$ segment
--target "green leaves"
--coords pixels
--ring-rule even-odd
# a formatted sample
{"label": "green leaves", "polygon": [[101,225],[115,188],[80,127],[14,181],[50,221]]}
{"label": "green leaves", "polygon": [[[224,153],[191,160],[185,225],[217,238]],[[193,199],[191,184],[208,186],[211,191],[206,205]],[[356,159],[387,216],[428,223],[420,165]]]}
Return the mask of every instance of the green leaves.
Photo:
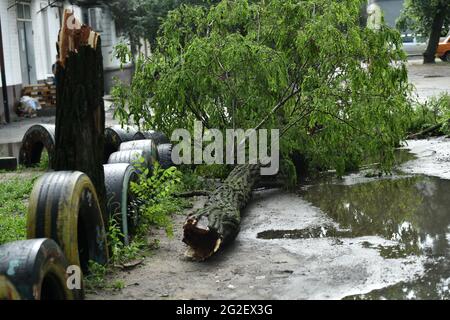
{"label": "green leaves", "polygon": [[426,35],[430,33],[435,15],[441,10],[446,13],[446,20],[444,24],[446,30],[443,30],[443,35],[450,30],[447,28],[450,24],[450,3],[446,0],[405,0],[404,9],[401,15],[397,21],[397,27],[403,31],[409,30]]}
{"label": "green leaves", "polygon": [[173,233],[171,219],[171,215],[179,211],[181,206],[181,200],[174,198],[175,193],[179,192],[182,187],[181,178],[182,180],[182,174],[176,167],[172,167],[166,170],[162,169],[158,163],[154,163],[153,172],[149,172],[148,168],[140,168],[141,173],[138,182],[131,182],[131,191],[136,195],[140,203],[140,213],[143,217],[143,224],[140,229],[147,230],[146,226],[151,225],[164,228],[170,237]]}
{"label": "green leaves", "polygon": [[[123,121],[133,120],[163,131],[169,135],[174,128],[192,129],[194,120],[201,120],[206,128],[253,128],[268,115],[265,128],[291,128],[283,135],[282,154],[288,155],[295,151],[301,152],[316,168],[336,168],[340,174],[368,158],[376,157],[387,171],[392,163],[392,148],[404,137],[411,108],[407,98],[410,91],[399,32],[384,26],[377,32],[360,27],[360,10],[362,2],[358,0],[333,1],[329,0],[273,0],[267,1],[225,0],[209,8],[202,6],[183,6],[169,13],[159,32],[158,45],[150,58],[139,57],[136,61],[136,73],[130,86],[120,86],[113,92]],[[272,114],[273,107],[285,100],[284,106]]]}

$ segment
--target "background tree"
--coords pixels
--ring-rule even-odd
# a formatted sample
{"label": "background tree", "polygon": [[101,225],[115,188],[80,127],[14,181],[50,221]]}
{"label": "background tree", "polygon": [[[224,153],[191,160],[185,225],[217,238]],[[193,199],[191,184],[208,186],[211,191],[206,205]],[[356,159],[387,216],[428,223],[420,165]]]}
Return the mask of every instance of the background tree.
{"label": "background tree", "polygon": [[[192,128],[194,120],[202,121],[206,128],[254,128],[264,120],[264,128],[282,128],[282,153],[287,156],[298,150],[313,167],[334,168],[341,174],[369,158],[379,160],[382,169],[388,170],[393,162],[393,149],[405,135],[410,109],[407,98],[410,88],[399,32],[384,26],[377,32],[360,26],[361,0],[333,0],[270,0],[252,2],[245,0],[225,0],[211,7],[182,5],[169,13],[161,27],[156,47],[151,57],[139,57],[136,61],[136,72],[130,86],[122,85],[115,88],[113,92],[118,107],[117,114],[125,123],[129,121],[170,134],[174,128]],[[124,62],[129,56],[122,46],[118,51]]]}
{"label": "background tree", "polygon": [[405,2],[404,9],[397,23],[398,28],[404,31],[409,30],[426,35],[429,35],[429,40],[427,48],[423,55],[424,55],[424,63],[435,63],[435,55],[441,36],[444,36],[448,33],[450,25],[450,1],[446,0],[406,0]]}
{"label": "background tree", "polygon": [[211,3],[218,2],[218,0],[113,0],[103,2],[110,7],[112,14],[118,28],[119,32],[129,39],[133,53],[141,46],[141,38],[147,41],[152,45],[154,44],[157,36],[157,32],[163,19],[166,17],[168,12],[178,7],[183,3],[190,4],[203,5],[207,6]]}

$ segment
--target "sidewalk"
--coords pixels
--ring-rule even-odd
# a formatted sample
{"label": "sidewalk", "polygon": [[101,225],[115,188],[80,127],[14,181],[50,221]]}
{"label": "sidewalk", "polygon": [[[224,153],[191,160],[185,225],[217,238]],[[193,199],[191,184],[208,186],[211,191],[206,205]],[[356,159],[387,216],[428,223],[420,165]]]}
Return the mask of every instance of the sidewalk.
{"label": "sidewalk", "polygon": [[[0,145],[3,144],[16,143],[21,142],[24,135],[28,129],[32,126],[36,124],[55,124],[55,116],[49,117],[41,117],[26,119],[21,118],[16,121],[6,125],[0,125]],[[110,102],[105,101],[106,119],[106,126],[118,124],[118,121],[113,119],[113,112],[110,108],[111,104]]]}
{"label": "sidewalk", "polygon": [[450,94],[450,63],[445,63],[436,58],[436,64],[424,65],[421,57],[409,59],[408,64],[408,73],[410,82],[416,87],[419,100],[423,102],[433,96],[446,92]]}

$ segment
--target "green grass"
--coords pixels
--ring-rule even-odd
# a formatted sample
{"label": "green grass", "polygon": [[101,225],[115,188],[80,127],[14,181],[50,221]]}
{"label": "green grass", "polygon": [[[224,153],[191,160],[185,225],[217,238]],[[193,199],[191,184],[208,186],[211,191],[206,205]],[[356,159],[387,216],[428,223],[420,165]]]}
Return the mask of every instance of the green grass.
{"label": "green grass", "polygon": [[47,150],[44,148],[42,152],[40,162],[38,166],[39,169],[43,171],[44,171],[48,170],[49,166],[49,156]]}
{"label": "green grass", "polygon": [[26,223],[27,201],[32,190],[35,178],[30,178],[24,179],[16,178],[16,179],[0,183],[0,245],[9,242],[26,239]]}

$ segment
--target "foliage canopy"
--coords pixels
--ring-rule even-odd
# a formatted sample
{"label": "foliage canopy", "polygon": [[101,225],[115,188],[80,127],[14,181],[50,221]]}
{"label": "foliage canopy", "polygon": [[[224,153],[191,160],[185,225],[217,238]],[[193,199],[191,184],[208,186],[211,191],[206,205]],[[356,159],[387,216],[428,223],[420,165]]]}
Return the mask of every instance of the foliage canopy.
{"label": "foliage canopy", "polygon": [[178,7],[183,3],[202,5],[206,5],[212,1],[204,0],[119,0],[103,1],[111,10],[115,22],[120,33],[124,34],[129,40],[132,46],[138,46],[141,38],[147,40],[150,44],[154,44],[162,19],[165,18],[168,12]]}
{"label": "foliage canopy", "polygon": [[[165,131],[168,135],[175,128],[192,128],[194,120],[202,121],[206,128],[253,128],[265,118],[264,127],[282,129],[282,151],[285,156],[299,150],[314,167],[337,169],[341,173],[356,166],[368,157],[379,159],[383,170],[388,170],[393,162],[393,148],[404,137],[410,111],[408,96],[410,89],[399,32],[384,26],[377,32],[360,26],[361,0],[268,0],[264,1],[225,0],[211,7],[182,5],[168,14],[161,27],[154,54],[150,58],[138,57],[135,62],[136,70],[131,85],[118,85],[113,92],[118,108],[117,114],[123,122],[134,122],[145,127]],[[116,51],[124,64],[129,56],[124,46],[119,46]]]}
{"label": "foliage canopy", "polygon": [[433,24],[433,19],[438,11],[443,11],[445,14],[444,27],[441,34],[443,37],[449,31],[450,21],[450,2],[446,0],[405,0],[404,9],[400,17],[397,22],[397,26],[404,31],[408,29],[412,30],[416,32],[428,35],[429,34]]}

